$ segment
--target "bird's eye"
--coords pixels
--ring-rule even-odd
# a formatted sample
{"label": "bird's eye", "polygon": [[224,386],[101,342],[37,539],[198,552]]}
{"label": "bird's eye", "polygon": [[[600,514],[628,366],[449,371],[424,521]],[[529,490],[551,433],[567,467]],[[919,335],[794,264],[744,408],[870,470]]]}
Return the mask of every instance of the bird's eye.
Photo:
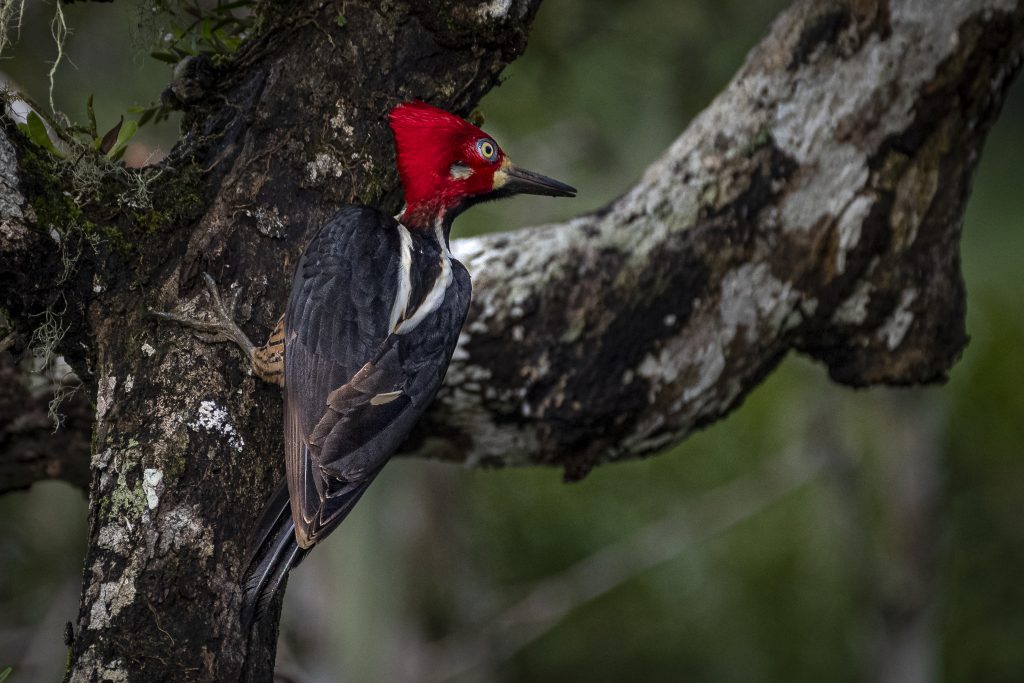
{"label": "bird's eye", "polygon": [[477,151],[484,160],[491,162],[495,161],[497,157],[497,148],[495,143],[489,139],[482,139],[477,142]]}

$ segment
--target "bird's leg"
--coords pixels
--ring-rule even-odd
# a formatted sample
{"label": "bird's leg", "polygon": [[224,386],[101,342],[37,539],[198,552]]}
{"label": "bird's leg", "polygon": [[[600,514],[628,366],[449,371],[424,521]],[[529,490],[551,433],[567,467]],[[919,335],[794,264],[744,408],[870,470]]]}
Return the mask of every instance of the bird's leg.
{"label": "bird's leg", "polygon": [[177,323],[195,330],[198,337],[208,342],[231,342],[237,345],[250,360],[254,374],[263,380],[283,387],[283,354],[284,348],[283,317],[278,322],[264,346],[256,347],[253,343],[234,321],[232,311],[224,302],[214,281],[210,275],[204,273],[203,277],[211,300],[215,320],[211,321],[201,320],[173,313],[152,311],[149,313],[155,317]]}

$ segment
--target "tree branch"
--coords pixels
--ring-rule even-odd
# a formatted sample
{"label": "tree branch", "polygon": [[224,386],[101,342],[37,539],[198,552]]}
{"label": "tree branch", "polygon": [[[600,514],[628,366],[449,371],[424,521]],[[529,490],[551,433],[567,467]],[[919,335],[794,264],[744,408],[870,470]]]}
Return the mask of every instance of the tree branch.
{"label": "tree branch", "polygon": [[731,84],[624,196],[601,211],[557,225],[457,242],[455,250],[474,276],[474,304],[442,395],[411,446],[417,452],[483,465],[557,464],[576,479],[600,462],[656,454],[726,414],[793,348],[824,362],[835,380],[855,386],[941,382],[967,342],[958,242],[970,182],[987,130],[998,114],[1006,89],[1020,66],[1024,19],[1021,2],[978,1],[925,9],[913,2],[799,2],[780,18]]}
{"label": "tree branch", "polygon": [[0,292],[4,292],[0,304],[8,317],[25,317],[40,312],[54,300],[53,284],[58,278],[59,246],[53,238],[35,225],[36,217],[34,209],[30,206],[21,188],[31,184],[31,170],[27,168],[24,156],[19,157],[7,133],[13,127],[6,124],[0,128]]}

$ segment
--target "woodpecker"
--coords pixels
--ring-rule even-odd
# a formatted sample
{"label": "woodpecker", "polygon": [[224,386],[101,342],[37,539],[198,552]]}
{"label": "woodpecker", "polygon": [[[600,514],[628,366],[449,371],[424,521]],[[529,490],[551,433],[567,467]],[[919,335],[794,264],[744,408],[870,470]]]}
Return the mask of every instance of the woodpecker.
{"label": "woodpecker", "polygon": [[317,231],[297,264],[286,312],[264,346],[255,347],[233,321],[211,278],[205,276],[218,320],[212,323],[165,313],[156,314],[240,345],[259,377],[283,386],[286,479],[267,503],[250,544],[250,570],[243,601],[243,623],[253,620],[276,592],[290,569],[342,522],[435,397],[445,375],[469,307],[471,291],[470,273],[449,251],[449,235],[454,218],[476,203],[518,194],[575,197],[573,187],[513,165],[494,139],[473,124],[424,102],[414,101],[396,106],[388,116],[395,143],[398,169],[406,205],[396,218],[369,206],[345,206]]}

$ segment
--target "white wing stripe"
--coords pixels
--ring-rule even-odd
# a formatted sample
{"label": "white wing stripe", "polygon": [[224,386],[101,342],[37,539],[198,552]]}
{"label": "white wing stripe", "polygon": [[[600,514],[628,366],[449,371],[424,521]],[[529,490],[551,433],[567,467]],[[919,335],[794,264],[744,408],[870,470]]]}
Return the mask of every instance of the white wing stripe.
{"label": "white wing stripe", "polygon": [[399,321],[405,313],[411,293],[411,275],[412,253],[411,235],[404,225],[398,224],[400,239],[400,267],[398,275],[398,284],[395,299],[391,310],[389,327],[390,331],[396,331]]}
{"label": "white wing stripe", "polygon": [[451,264],[451,254],[443,234],[443,225],[439,220],[435,227],[435,233],[441,249],[440,271],[430,290],[416,310],[395,329],[395,333],[404,334],[413,330],[429,315],[439,308],[453,279]]}

